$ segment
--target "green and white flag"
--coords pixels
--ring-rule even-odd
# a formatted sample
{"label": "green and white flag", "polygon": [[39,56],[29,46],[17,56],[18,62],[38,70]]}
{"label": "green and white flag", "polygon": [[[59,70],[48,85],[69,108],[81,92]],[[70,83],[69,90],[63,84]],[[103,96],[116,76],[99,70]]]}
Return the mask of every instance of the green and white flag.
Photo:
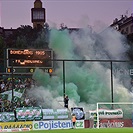
{"label": "green and white flag", "polygon": [[[20,100],[22,96],[25,91],[25,88],[15,88],[13,91],[14,98],[13,96],[13,98],[15,102],[19,101]],[[1,96],[3,100],[7,100],[11,101],[12,99],[12,90],[8,91],[6,91],[2,93],[1,92]]]}
{"label": "green and white flag", "polygon": [[8,94],[0,94],[0,98],[2,98],[2,100],[7,100],[8,98]]}
{"label": "green and white flag", "polygon": [[0,115],[0,122],[8,122],[15,121],[15,117],[14,112],[1,112]]}
{"label": "green and white flag", "polygon": [[12,97],[12,90],[8,91],[6,91],[2,93],[1,94],[3,98],[1,99],[6,100],[7,100],[11,101]]}
{"label": "green and white flag", "polygon": [[25,88],[16,88],[14,91],[14,98],[13,98],[15,102],[19,101],[24,93],[25,92]]}

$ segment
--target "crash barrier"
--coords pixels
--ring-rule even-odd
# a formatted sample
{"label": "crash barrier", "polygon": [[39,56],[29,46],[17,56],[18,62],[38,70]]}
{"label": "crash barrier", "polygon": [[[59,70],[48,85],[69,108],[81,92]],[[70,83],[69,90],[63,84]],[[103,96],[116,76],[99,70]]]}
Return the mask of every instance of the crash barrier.
{"label": "crash barrier", "polygon": [[[44,130],[59,129],[68,129],[72,128],[72,124],[71,120],[47,120],[45,121],[33,121],[17,122],[1,122],[0,125],[0,129],[1,131],[5,129],[5,130],[9,129],[10,131],[10,129],[15,130],[21,129],[22,130],[26,129],[33,130]],[[76,123],[76,128],[83,128],[85,127],[84,122],[84,120],[77,120]]]}
{"label": "crash barrier", "polygon": [[67,108],[59,109],[43,109],[40,107],[20,107],[22,108],[17,108],[13,111],[15,112],[1,112],[0,115],[0,121],[3,122],[24,121],[30,121],[37,120],[35,121],[44,120],[57,120],[66,119],[64,120],[70,119],[72,113],[76,114],[77,119],[80,120],[85,118],[85,114],[83,110],[83,108],[77,107],[71,108],[71,110],[70,112]]}
{"label": "crash barrier", "polygon": [[[15,131],[19,130],[20,131],[24,130],[22,131],[31,130],[44,130],[61,129],[68,129],[72,128],[72,124],[71,120],[44,120],[40,121],[34,121],[12,122],[0,122],[0,132],[3,132],[5,129],[5,133],[7,131]],[[101,128],[119,128],[128,127],[132,127],[132,120],[130,119],[103,119],[100,123]],[[92,120],[77,120],[76,122],[76,126],[77,130],[79,128],[94,128]]]}

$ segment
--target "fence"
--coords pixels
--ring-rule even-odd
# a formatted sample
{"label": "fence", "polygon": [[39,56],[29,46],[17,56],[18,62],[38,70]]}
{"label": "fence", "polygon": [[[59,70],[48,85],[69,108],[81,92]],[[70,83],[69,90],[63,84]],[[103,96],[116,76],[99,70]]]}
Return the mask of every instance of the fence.
{"label": "fence", "polygon": [[[14,107],[31,106],[37,106],[42,103],[44,104],[40,106],[44,106],[47,108],[57,108],[54,106],[60,107],[64,106],[59,100],[63,101],[65,96],[68,95],[70,100],[68,105],[72,107],[75,106],[83,106],[79,103],[82,103],[92,108],[95,103],[100,102],[117,102],[122,100],[124,102],[132,100],[131,92],[133,91],[132,86],[133,84],[132,79],[133,71],[132,62],[128,61],[99,60],[59,60],[55,59],[49,60],[40,60],[42,59],[32,61],[32,58],[28,61],[20,60],[6,60],[0,59],[0,72],[1,88],[0,86],[1,92],[1,100],[0,104],[1,108],[1,111],[11,111]],[[32,90],[31,88],[35,88],[35,86],[37,91],[33,90],[29,97],[28,92]],[[43,96],[42,94],[40,91],[43,91]],[[44,65],[38,65],[42,63]]]}

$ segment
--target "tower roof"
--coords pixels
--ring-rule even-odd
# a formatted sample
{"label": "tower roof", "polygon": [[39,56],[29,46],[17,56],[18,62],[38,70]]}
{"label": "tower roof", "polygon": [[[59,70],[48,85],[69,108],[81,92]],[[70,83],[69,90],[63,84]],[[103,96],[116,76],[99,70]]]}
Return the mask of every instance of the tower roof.
{"label": "tower roof", "polygon": [[35,3],[42,3],[41,0],[35,0],[34,4]]}
{"label": "tower roof", "polygon": [[41,3],[41,0],[35,0],[35,2],[38,1],[39,2],[40,1]]}
{"label": "tower roof", "polygon": [[42,4],[41,0],[35,0],[34,5],[35,8],[42,8]]}

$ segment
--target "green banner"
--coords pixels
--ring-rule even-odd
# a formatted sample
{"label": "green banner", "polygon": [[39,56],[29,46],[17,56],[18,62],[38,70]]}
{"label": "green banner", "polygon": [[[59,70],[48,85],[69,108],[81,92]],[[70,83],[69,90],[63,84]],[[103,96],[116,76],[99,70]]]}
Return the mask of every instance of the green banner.
{"label": "green banner", "polygon": [[18,121],[22,120],[26,120],[24,121],[29,120],[41,120],[42,118],[42,112],[40,107],[24,107],[20,108],[16,108],[16,117]]}
{"label": "green banner", "polygon": [[10,122],[15,121],[15,117],[14,112],[3,112],[1,113],[0,114],[0,122]]}
{"label": "green banner", "polygon": [[0,94],[0,96],[2,99],[3,100],[7,100],[8,98],[8,94]]}

